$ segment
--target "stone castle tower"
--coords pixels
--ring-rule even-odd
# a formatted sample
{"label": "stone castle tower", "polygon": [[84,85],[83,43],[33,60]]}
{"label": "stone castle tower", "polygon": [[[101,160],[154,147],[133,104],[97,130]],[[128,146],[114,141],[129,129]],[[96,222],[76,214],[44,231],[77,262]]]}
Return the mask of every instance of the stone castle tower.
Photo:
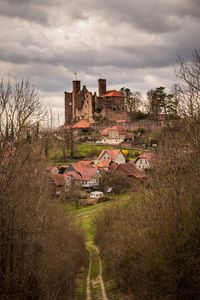
{"label": "stone castle tower", "polygon": [[72,81],[72,92],[65,92],[65,124],[70,124],[77,121],[81,119],[85,119],[90,122],[94,122],[95,116],[100,116],[103,118],[107,118],[111,120],[117,119],[121,117],[126,117],[126,111],[123,94],[115,90],[107,90],[106,83],[106,79],[98,79],[98,97],[95,93],[93,94],[87,90],[86,86],[81,87],[81,81],[77,80]]}

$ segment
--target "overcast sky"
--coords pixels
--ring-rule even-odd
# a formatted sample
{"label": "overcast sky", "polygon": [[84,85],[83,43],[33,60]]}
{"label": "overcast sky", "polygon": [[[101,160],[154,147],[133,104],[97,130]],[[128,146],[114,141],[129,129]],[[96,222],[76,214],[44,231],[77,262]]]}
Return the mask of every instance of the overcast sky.
{"label": "overcast sky", "polygon": [[64,90],[71,90],[71,82],[74,78],[74,72],[78,72],[78,79],[92,91],[97,91],[97,78],[106,78],[108,87],[118,89],[123,86],[146,93],[149,89],[162,85],[168,88],[174,83],[178,56],[189,60],[194,50],[199,48],[200,8],[199,0],[73,0],[0,0],[0,63],[1,77],[12,77],[28,79],[33,82],[45,102],[50,104],[55,112],[59,112],[62,120],[64,112]]}

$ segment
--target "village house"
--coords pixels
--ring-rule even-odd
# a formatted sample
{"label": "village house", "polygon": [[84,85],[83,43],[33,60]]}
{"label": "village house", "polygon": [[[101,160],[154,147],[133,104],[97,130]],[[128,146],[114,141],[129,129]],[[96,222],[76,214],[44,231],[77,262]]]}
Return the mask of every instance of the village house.
{"label": "village house", "polygon": [[80,161],[72,163],[71,163],[64,173],[68,176],[69,183],[72,187],[73,184],[78,185],[79,185],[84,188],[93,188],[98,186],[99,184],[99,179],[101,175],[97,167],[93,165],[91,161]]}
{"label": "village house", "polygon": [[104,160],[103,160],[97,163],[96,165],[98,169],[102,175],[106,173],[104,172],[111,171],[115,166],[119,165],[118,164],[110,159],[106,159]]}
{"label": "village house", "polygon": [[146,177],[145,174],[137,169],[136,166],[130,163],[124,163],[126,164],[121,164],[116,166],[112,171],[112,174],[120,176],[124,176],[130,178],[141,180],[145,178]]}
{"label": "village house", "polygon": [[108,127],[103,130],[101,134],[102,138],[102,143],[116,145],[120,144],[125,141],[127,133],[126,129],[122,126],[111,126],[113,127]]}
{"label": "village house", "polygon": [[59,172],[59,170],[57,166],[49,166],[48,168],[47,166],[47,171],[51,173],[52,174],[58,174]]}
{"label": "village house", "polygon": [[102,150],[97,159],[95,162],[95,165],[99,164],[100,162],[107,161],[112,161],[118,164],[124,164],[126,161],[125,157],[122,152],[121,150],[117,149],[105,149],[107,150]]}
{"label": "village house", "polygon": [[57,195],[55,196],[60,196],[67,187],[69,184],[69,180],[67,175],[65,174],[61,174],[51,173],[51,175],[50,175],[53,185],[53,194]]}
{"label": "village house", "polygon": [[137,157],[134,163],[137,169],[142,171],[146,171],[145,170],[150,168],[152,164],[152,162],[154,155],[152,152],[146,152]]}

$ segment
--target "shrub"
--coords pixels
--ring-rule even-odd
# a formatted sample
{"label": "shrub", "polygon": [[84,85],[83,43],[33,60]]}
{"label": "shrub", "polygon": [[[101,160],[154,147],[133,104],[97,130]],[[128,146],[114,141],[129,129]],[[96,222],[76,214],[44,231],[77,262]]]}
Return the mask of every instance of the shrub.
{"label": "shrub", "polygon": [[[200,181],[200,153],[198,143],[200,141],[198,131],[193,128],[194,124],[182,123],[180,127],[175,131],[173,126],[163,130],[159,151],[159,159],[149,176],[148,185],[150,189],[131,199],[128,205],[112,208],[101,214],[97,221],[96,241],[101,249],[107,268],[108,277],[113,280],[122,292],[127,292],[137,299],[156,299],[185,300],[200,299],[200,212],[200,195],[199,191]],[[189,150],[184,149],[190,138],[190,145]]]}

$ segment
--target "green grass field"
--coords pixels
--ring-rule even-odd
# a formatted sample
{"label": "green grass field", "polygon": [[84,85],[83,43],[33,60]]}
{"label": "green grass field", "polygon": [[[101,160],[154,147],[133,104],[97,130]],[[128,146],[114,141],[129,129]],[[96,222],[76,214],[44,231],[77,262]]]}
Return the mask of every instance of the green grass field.
{"label": "green grass field", "polygon": [[[82,158],[91,159],[98,156],[102,150],[107,149],[120,149],[120,147],[119,146],[101,145],[91,144],[85,143],[81,143],[77,145],[76,145],[74,149],[74,159],[69,158],[69,153],[67,153],[67,158],[66,160],[61,162],[62,158],[62,151],[59,149],[54,149],[50,154],[50,161],[55,163],[59,165],[60,164],[68,163],[70,162],[77,161],[77,159]],[[139,154],[143,153],[144,151],[136,149],[127,149],[128,153],[127,158],[132,160],[136,158]]]}
{"label": "green grass field", "polygon": [[91,293],[92,299],[98,300],[100,295],[100,287],[98,282],[99,266],[99,261],[98,254],[94,248],[94,240],[96,228],[95,227],[95,221],[96,217],[106,209],[112,208],[116,205],[125,205],[128,203],[131,196],[130,194],[124,194],[112,196],[112,200],[92,206],[76,209],[76,206],[73,204],[62,204],[66,213],[69,214],[69,212],[74,219],[75,217],[75,222],[82,227],[85,235],[86,245],[86,249],[88,249],[85,254],[84,263],[77,282],[77,288],[75,294],[75,300],[81,300],[86,299],[86,283],[88,274],[89,256],[90,254],[92,259],[91,272]]}

